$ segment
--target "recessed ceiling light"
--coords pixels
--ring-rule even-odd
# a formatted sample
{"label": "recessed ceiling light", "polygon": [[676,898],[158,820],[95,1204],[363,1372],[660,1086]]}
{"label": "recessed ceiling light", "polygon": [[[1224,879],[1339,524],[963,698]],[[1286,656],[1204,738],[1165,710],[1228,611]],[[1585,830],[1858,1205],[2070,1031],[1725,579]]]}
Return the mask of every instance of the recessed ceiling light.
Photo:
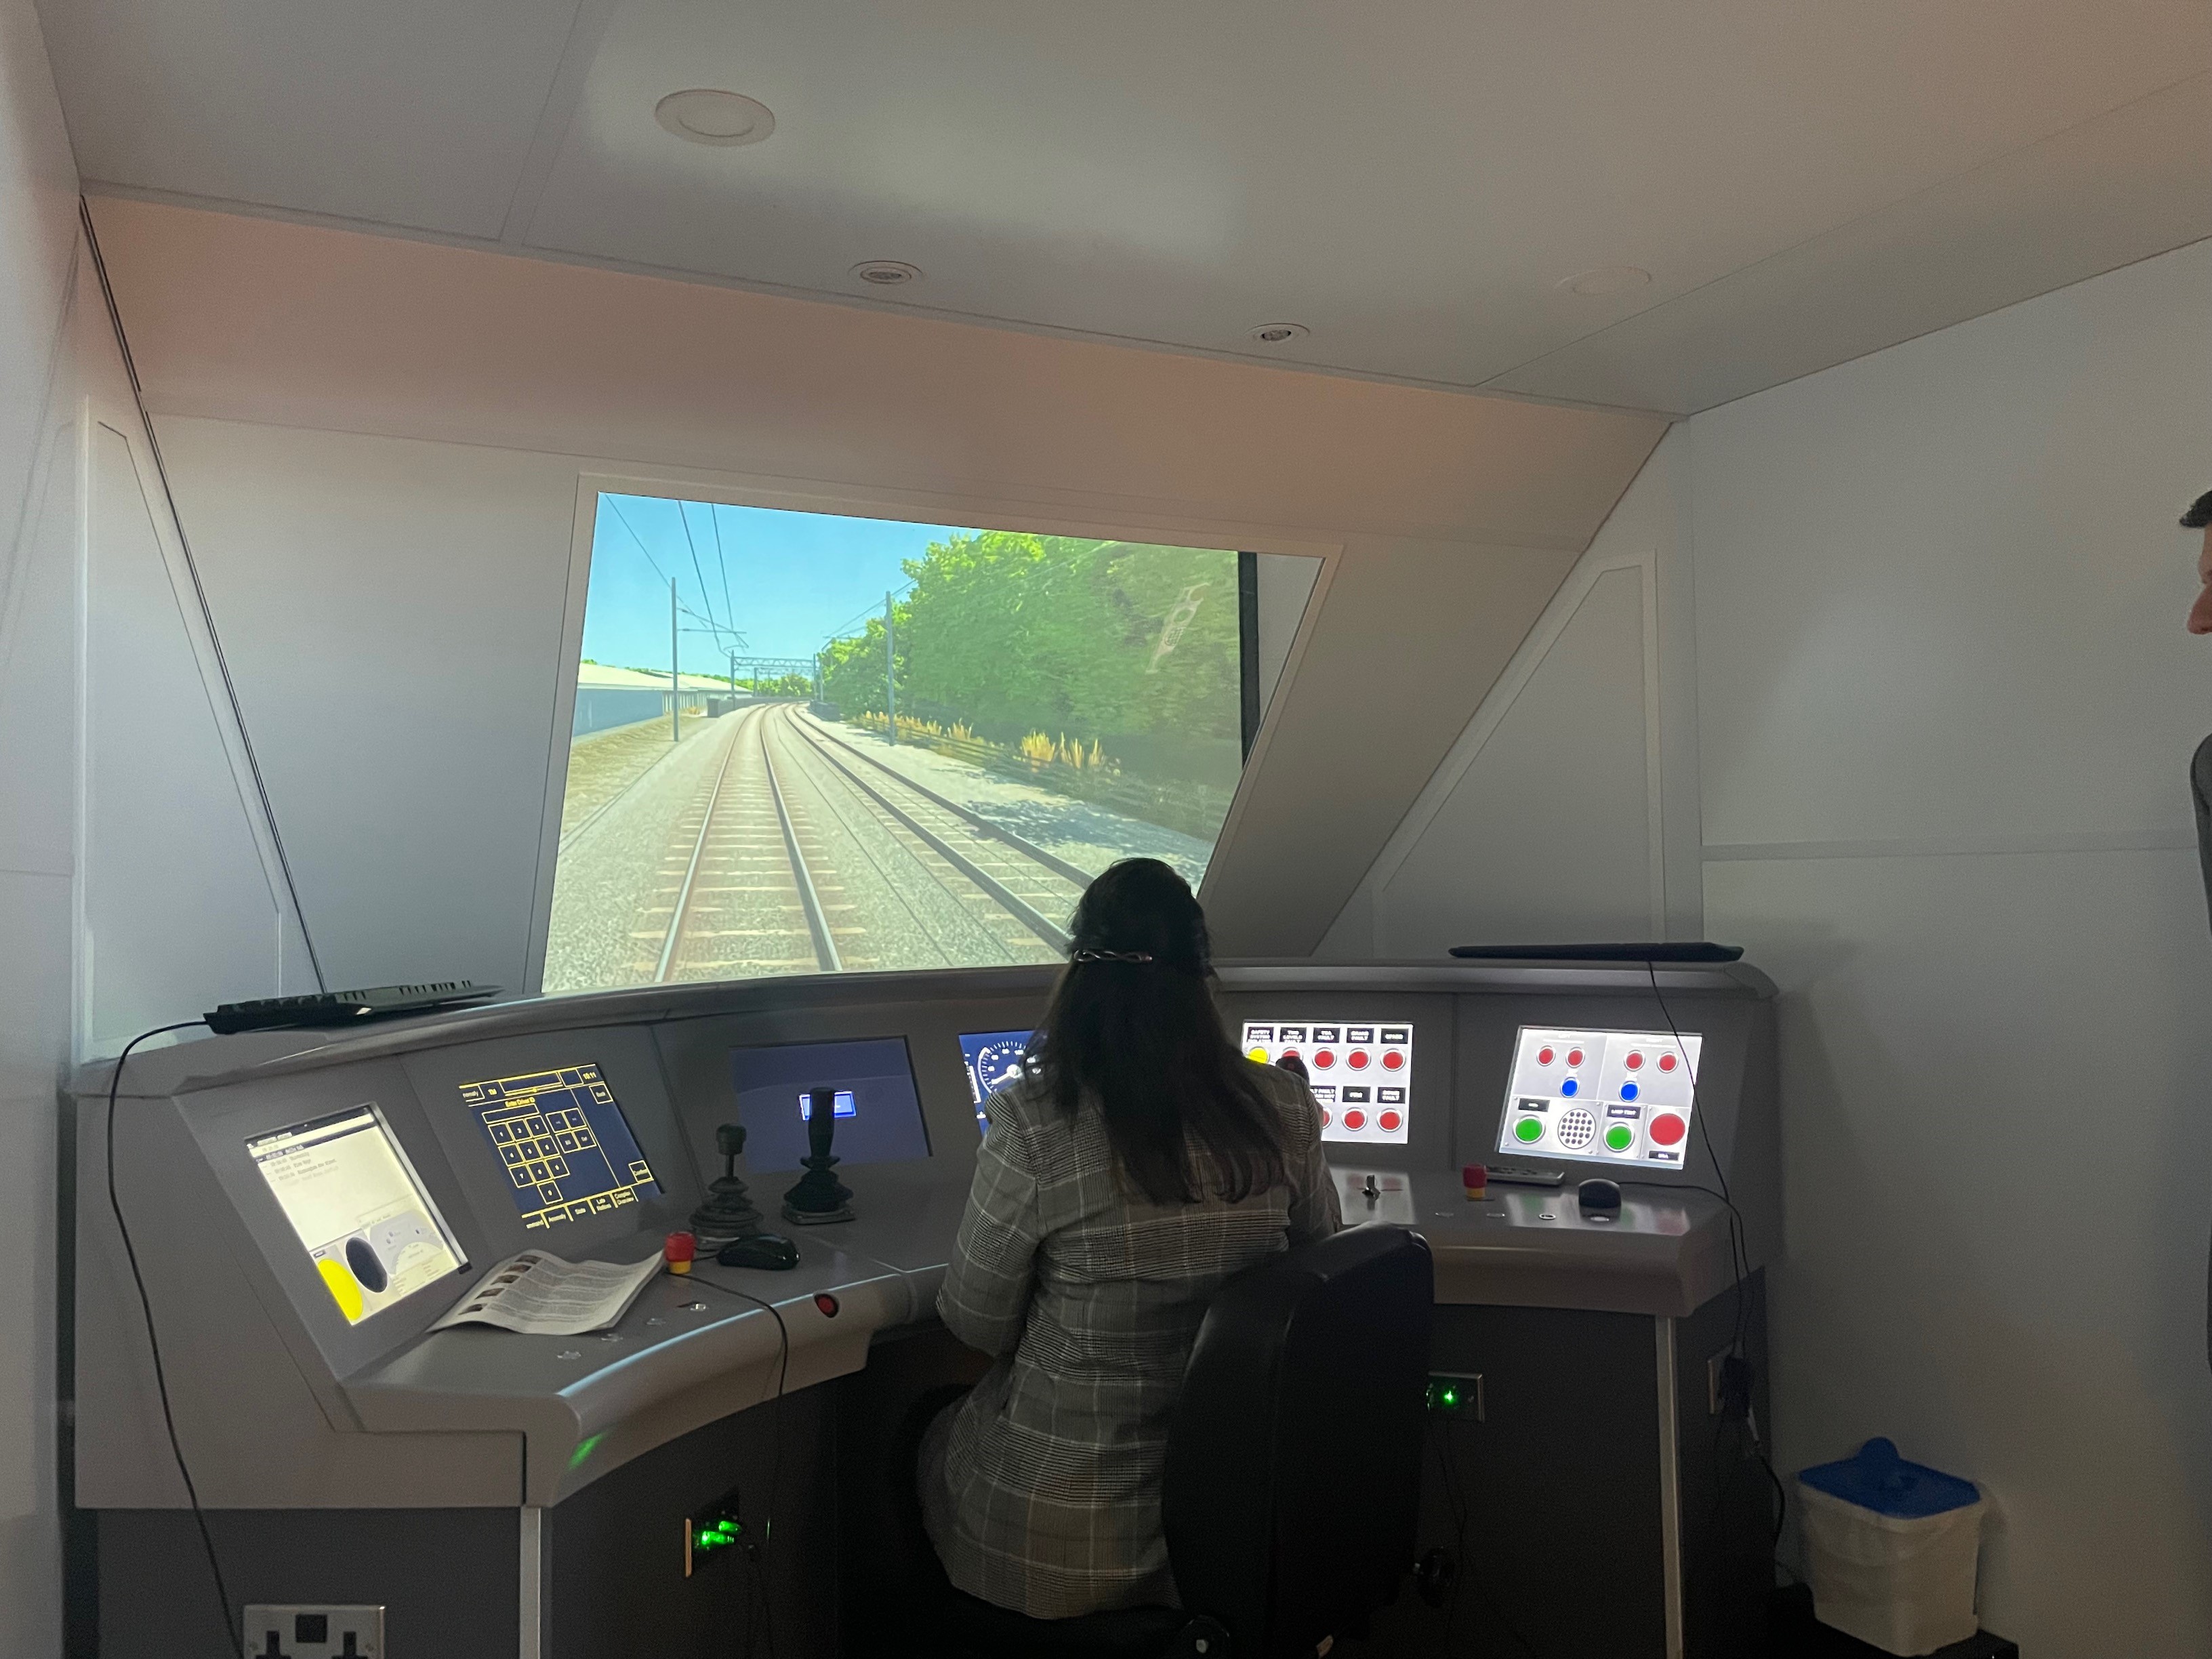
{"label": "recessed ceiling light", "polygon": [[1614,295],[1645,286],[1652,281],[1651,273],[1641,268],[1626,265],[1615,265],[1594,268],[1564,278],[1554,285],[1558,289],[1581,295],[1594,296]]}
{"label": "recessed ceiling light", "polygon": [[852,266],[848,274],[864,283],[878,287],[894,287],[912,282],[922,276],[921,271],[913,264],[896,260],[867,260]]}
{"label": "recessed ceiling light", "polygon": [[759,143],[774,132],[775,117],[766,106],[754,99],[726,90],[696,88],[678,91],[664,97],[655,106],[656,119],[665,130],[688,141],[714,146],[735,146]]}
{"label": "recessed ceiling light", "polygon": [[1308,337],[1310,331],[1304,325],[1294,323],[1271,323],[1257,325],[1247,331],[1247,337],[1257,343],[1272,345],[1281,344]]}

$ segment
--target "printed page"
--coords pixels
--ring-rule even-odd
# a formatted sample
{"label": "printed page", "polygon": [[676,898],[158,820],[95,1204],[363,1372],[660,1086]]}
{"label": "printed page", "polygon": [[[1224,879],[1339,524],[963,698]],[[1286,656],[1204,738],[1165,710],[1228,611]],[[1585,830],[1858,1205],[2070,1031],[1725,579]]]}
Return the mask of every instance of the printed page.
{"label": "printed page", "polygon": [[524,1251],[492,1269],[452,1310],[430,1328],[439,1330],[465,1323],[488,1324],[525,1334],[575,1335],[605,1329],[616,1324],[644,1287],[663,1267],[659,1253],[635,1264],[573,1263],[540,1250]]}

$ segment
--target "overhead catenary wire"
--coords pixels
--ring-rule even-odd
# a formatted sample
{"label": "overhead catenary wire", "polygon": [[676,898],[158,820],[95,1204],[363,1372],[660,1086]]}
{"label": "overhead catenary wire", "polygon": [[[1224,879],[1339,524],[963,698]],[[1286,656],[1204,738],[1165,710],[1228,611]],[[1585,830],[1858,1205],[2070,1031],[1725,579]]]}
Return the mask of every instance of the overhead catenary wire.
{"label": "overhead catenary wire", "polygon": [[695,579],[698,581],[702,593],[702,601],[708,613],[705,619],[711,627],[722,627],[713,616],[710,592],[705,581],[695,538],[690,525],[684,502],[679,499],[674,502],[695,571]]}

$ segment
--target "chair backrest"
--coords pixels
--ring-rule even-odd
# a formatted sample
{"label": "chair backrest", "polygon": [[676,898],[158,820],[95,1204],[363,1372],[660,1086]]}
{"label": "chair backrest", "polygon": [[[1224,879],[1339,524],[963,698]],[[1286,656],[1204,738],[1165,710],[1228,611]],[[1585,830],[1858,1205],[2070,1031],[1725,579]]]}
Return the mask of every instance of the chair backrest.
{"label": "chair backrest", "polygon": [[1310,1658],[1322,1638],[1346,1632],[1394,1598],[1415,1556],[1433,1285],[1430,1249],[1417,1233],[1370,1224],[1270,1259],[1224,1285],[1212,1303],[1196,1341],[1170,1430],[1162,1500],[1170,1558],[1184,1607],[1218,1617],[1231,1631],[1237,1659]]}

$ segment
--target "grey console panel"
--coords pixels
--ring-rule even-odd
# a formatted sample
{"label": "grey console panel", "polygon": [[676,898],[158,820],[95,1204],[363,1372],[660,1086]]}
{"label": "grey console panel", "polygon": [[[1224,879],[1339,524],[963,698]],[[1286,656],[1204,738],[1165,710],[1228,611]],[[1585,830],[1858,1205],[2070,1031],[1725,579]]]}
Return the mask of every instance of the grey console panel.
{"label": "grey console panel", "polygon": [[[705,1424],[866,1365],[872,1338],[932,1318],[981,1139],[958,1037],[1029,1027],[1042,1012],[1050,969],[795,978],[625,992],[471,1009],[356,1031],[246,1034],[134,1054],[118,1107],[115,1178],[158,1328],[180,1439],[207,1504],[240,1509],[548,1505]],[[1779,1247],[1771,985],[1745,968],[1658,969],[1668,1012],[1706,1044],[1696,1093],[1701,1128],[1680,1170],[1649,1172],[1611,1223],[1582,1218],[1571,1188],[1492,1188],[1480,1204],[1463,1197],[1459,1165],[1494,1158],[1514,1032],[1527,1024],[1660,1030],[1647,971],[1626,965],[1224,963],[1219,996],[1232,1033],[1251,1018],[1393,1022],[1411,1030],[1410,1120],[1402,1144],[1333,1146],[1347,1217],[1419,1227],[1436,1249],[1440,1301],[1684,1316],[1734,1279],[1727,1184],[1754,1269]],[[797,1232],[800,1267],[776,1274],[702,1266],[691,1279],[657,1279],[613,1331],[576,1338],[528,1337],[479,1328],[428,1330],[488,1266],[530,1244],[574,1258],[637,1261],[684,1221],[716,1173],[715,1126],[738,1117],[733,1053],[898,1038],[910,1060],[928,1156],[848,1167],[856,1219]],[[349,1320],[246,1150],[254,1138],[371,1104],[449,1231],[460,1266],[387,1305]],[[135,1289],[106,1200],[106,1066],[82,1073],[76,1241],[78,1500],[88,1508],[155,1509],[181,1504]],[[618,1104],[642,1170],[618,1201],[546,1218],[518,1187],[479,1116],[481,1086],[586,1067]],[[773,1219],[789,1173],[749,1173],[754,1201]]]}

